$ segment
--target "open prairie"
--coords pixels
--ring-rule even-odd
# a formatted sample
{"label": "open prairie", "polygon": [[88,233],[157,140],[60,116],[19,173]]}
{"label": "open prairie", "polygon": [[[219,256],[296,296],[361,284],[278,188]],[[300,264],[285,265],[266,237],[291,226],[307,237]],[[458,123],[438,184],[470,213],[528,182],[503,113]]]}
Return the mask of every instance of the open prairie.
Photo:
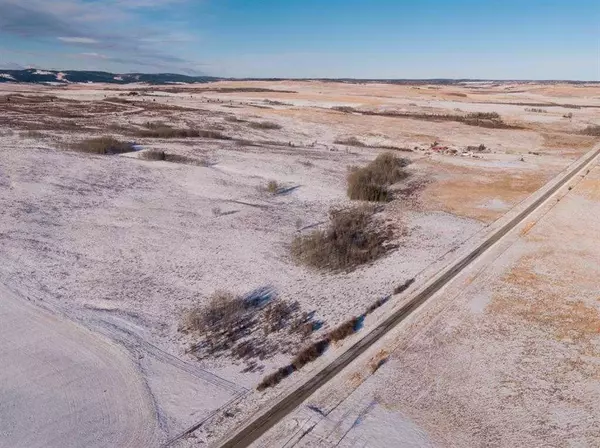
{"label": "open prairie", "polygon": [[[144,436],[144,444],[192,446],[213,442],[341,350],[347,336],[360,337],[403,298],[402,291],[434,274],[459,248],[464,247],[594,147],[600,137],[600,89],[597,85],[534,83],[391,84],[312,81],[224,81],[212,83],[170,86],[79,84],[57,87],[0,83],[0,283],[7,289],[0,301],[28,300],[70,332],[83,331],[80,344],[87,347],[94,337],[97,354],[115,353],[115,368],[136,373],[115,385],[135,395],[136,414],[116,428],[115,441],[131,430]],[[597,266],[598,228],[591,216],[598,216],[598,168],[593,169],[549,214],[530,226],[517,242],[419,321],[408,328],[392,351],[382,353],[377,372],[355,370],[330,389],[343,405],[330,418],[321,420],[307,446],[361,445],[382,425],[398,425],[398,436],[413,438],[415,446],[484,446],[531,446],[531,440],[543,440],[550,445],[565,438],[592,447],[598,443],[594,351],[597,347]],[[112,407],[124,415],[123,402],[115,391],[95,408],[103,420]],[[325,389],[312,405],[322,411],[336,401]],[[48,384],[64,385],[64,376],[49,372]],[[101,432],[85,446],[103,446]],[[94,361],[102,382],[107,367]],[[19,430],[19,426],[4,427],[0,419],[0,433]],[[280,378],[263,381],[279,369],[285,371]],[[281,437],[290,425],[278,428],[271,436]],[[306,358],[306,347],[317,347],[315,356]],[[385,179],[380,181],[382,161],[387,161]],[[0,404],[14,399],[0,391]],[[10,380],[27,388],[28,378]],[[47,396],[30,407],[49,405]],[[86,400],[79,389],[73,402]],[[305,404],[299,422],[311,411]],[[571,391],[574,380],[584,388]]]}

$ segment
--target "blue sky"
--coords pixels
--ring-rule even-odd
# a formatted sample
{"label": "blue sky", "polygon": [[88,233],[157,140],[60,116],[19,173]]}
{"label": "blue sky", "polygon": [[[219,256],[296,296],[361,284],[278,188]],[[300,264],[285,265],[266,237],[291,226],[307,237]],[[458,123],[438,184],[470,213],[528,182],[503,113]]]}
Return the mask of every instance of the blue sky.
{"label": "blue sky", "polygon": [[173,72],[242,77],[464,78],[525,79],[569,79],[600,80],[600,0],[259,0],[0,0],[0,68],[13,68],[30,66],[59,69],[93,69],[115,71]]}

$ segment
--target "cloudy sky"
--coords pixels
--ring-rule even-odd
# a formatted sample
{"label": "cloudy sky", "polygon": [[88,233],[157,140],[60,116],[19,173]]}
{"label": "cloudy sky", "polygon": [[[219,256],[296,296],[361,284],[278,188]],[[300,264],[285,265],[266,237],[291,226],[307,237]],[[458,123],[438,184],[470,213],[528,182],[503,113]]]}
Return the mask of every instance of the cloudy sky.
{"label": "cloudy sky", "polygon": [[600,0],[34,0],[0,0],[0,68],[37,67],[51,69],[83,69],[119,72],[173,72],[221,76],[258,77],[467,78],[520,79],[569,79],[600,80]]}

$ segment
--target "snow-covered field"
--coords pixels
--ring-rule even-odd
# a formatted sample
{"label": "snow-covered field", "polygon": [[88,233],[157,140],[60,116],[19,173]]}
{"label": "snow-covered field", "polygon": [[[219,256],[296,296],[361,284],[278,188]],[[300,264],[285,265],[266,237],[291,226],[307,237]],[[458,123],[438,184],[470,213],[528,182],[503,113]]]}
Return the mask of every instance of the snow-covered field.
{"label": "snow-covered field", "polygon": [[596,165],[583,179],[577,179],[561,195],[533,216],[511,236],[458,278],[412,319],[398,327],[389,338],[353,366],[312,397],[262,439],[256,446],[349,446],[465,447],[488,446],[595,446],[599,444],[598,330],[600,321],[597,287],[600,227],[596,218],[600,212],[600,166]]}
{"label": "snow-covered field", "polygon": [[[268,289],[279,301],[297,301],[301,309],[323,324],[312,339],[362,311],[375,301],[391,294],[395,287],[423,271],[515,206],[593,145],[593,139],[575,133],[597,114],[593,108],[575,110],[573,120],[562,118],[566,109],[555,106],[542,123],[522,106],[489,104],[494,101],[518,101],[501,90],[487,95],[480,94],[458,99],[444,91],[385,85],[359,86],[344,84],[291,81],[278,83],[221,83],[171,87],[74,85],[58,89],[6,84],[0,85],[0,134],[0,282],[19,297],[102,334],[125,347],[143,377],[153,399],[162,442],[207,419],[190,444],[219,435],[283,389],[259,393],[254,388],[263,376],[289,362],[294,350],[276,350],[253,364],[227,356],[198,358],[189,353],[191,338],[180,331],[183,313],[220,289],[240,295]],[[417,148],[396,154],[411,159],[410,178],[423,180],[423,187],[412,200],[398,199],[386,205],[379,215],[395,228],[398,249],[371,264],[343,273],[319,272],[295,263],[288,247],[295,236],[323,226],[332,207],[348,206],[345,177],[349,166],[364,165],[385,150],[376,145]],[[110,134],[130,139],[122,130],[158,120],[174,126],[216,130],[235,140],[137,138],[135,142],[145,149],[158,149],[204,161],[199,166],[139,159],[140,152],[114,156],[89,155],[65,150],[65,144],[90,136]],[[331,105],[352,104],[356,107],[395,107],[404,102],[412,109],[494,111],[525,129],[489,129],[456,123],[357,115],[330,110]],[[484,143],[491,151],[467,157],[436,154],[428,149],[434,141],[457,149]],[[264,187],[273,179],[287,191],[283,194],[270,194]],[[373,147],[338,144],[336,139],[354,137]],[[247,123],[267,121],[277,123],[281,129],[259,129]],[[416,443],[429,437],[407,420],[406,431],[414,430]],[[389,418],[381,408],[367,417],[377,423]],[[551,91],[543,94],[557,102],[576,102],[584,99],[553,98]],[[274,91],[254,92],[234,90],[256,86]],[[26,96],[6,102],[7,95],[16,93]],[[55,94],[55,100],[27,101]],[[118,96],[138,89],[140,95]],[[543,88],[531,86],[532,96]]]}

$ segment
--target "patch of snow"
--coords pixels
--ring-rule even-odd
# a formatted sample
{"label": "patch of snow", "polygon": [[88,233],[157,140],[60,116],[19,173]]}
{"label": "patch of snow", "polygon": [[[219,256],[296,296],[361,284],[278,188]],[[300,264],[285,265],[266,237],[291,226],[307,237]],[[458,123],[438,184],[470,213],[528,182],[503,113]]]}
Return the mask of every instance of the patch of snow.
{"label": "patch of snow", "polygon": [[481,206],[481,208],[485,208],[487,209],[500,211],[509,209],[511,205],[500,199],[496,198],[492,199],[491,199]]}
{"label": "patch of snow", "polygon": [[368,443],[369,447],[380,447],[401,446],[407,448],[423,448],[433,446],[426,433],[417,426],[401,413],[397,411],[391,411],[378,404],[364,416],[356,421],[351,430],[350,436],[359,441]]}

